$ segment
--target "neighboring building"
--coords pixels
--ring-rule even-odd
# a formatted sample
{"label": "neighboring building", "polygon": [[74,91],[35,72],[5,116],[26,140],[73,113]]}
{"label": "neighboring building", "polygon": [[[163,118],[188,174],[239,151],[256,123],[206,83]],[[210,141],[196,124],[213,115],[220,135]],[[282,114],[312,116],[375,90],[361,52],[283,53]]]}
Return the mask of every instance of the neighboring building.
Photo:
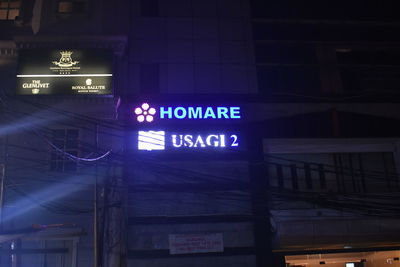
{"label": "neighboring building", "polygon": [[[5,169],[5,185],[3,221],[1,264],[15,266],[92,266],[94,258],[101,266],[119,266],[120,262],[127,262],[129,266],[171,266],[182,265],[205,266],[256,266],[251,202],[248,192],[240,192],[249,182],[245,135],[240,128],[246,129],[244,119],[236,123],[225,122],[171,123],[158,130],[192,132],[202,136],[206,144],[233,142],[241,147],[232,153],[214,149],[158,154],[137,150],[137,134],[140,124],[135,123],[134,108],[144,100],[152,107],[162,104],[185,105],[237,106],[245,112],[242,97],[257,92],[251,33],[250,8],[247,1],[155,1],[151,0],[133,1],[2,1],[0,17],[1,37],[0,75],[2,83],[2,118],[8,126],[2,133],[1,156]],[[92,51],[109,51],[113,53],[112,93],[107,96],[80,91],[96,85],[94,78],[78,79],[83,72],[75,71],[74,66],[90,69],[85,65]],[[96,242],[93,235],[94,186],[96,179],[98,183],[97,206],[97,249],[92,245]],[[209,242],[210,246],[202,246],[199,240]],[[60,81],[76,81],[78,85]],[[52,80],[47,77],[50,68]]]}
{"label": "neighboring building", "polygon": [[256,1],[252,1],[253,31],[259,90],[266,102],[262,119],[263,147],[270,185],[270,207],[274,256],[290,266],[375,266],[398,265],[399,245],[398,209],[399,183],[399,98],[399,48],[398,39],[399,21],[394,9],[395,1],[380,3],[373,1],[309,1],[305,3],[298,1]]}
{"label": "neighboring building", "polygon": [[[76,63],[77,51],[86,51],[77,66],[85,72],[89,61],[86,57],[89,52],[109,55],[110,62],[102,67],[111,69],[113,62],[118,61],[124,51],[127,37],[121,36],[125,23],[114,18],[112,30],[107,28],[111,23],[103,18],[103,12],[123,14],[124,10],[109,3],[112,8],[89,1],[28,1],[0,0],[0,34],[1,128],[0,163],[6,168],[3,176],[4,187],[0,241],[1,247],[0,266],[93,266],[93,234],[94,184],[98,181],[98,218],[99,232],[102,232],[103,204],[103,183],[112,183],[121,171],[114,162],[116,157],[107,151],[120,152],[123,138],[117,122],[117,99],[114,94],[102,95],[77,95],[72,90],[63,91],[68,84],[53,84],[51,75],[59,75],[59,79],[73,80],[62,76],[63,65],[59,65],[62,59]],[[79,86],[97,86],[95,77],[82,80],[74,80]],[[48,51],[55,51],[54,57],[42,56]],[[74,54],[59,54],[74,49]],[[104,236],[98,234],[99,244]],[[29,76],[16,78],[16,74]],[[103,156],[103,160],[91,161]]]}

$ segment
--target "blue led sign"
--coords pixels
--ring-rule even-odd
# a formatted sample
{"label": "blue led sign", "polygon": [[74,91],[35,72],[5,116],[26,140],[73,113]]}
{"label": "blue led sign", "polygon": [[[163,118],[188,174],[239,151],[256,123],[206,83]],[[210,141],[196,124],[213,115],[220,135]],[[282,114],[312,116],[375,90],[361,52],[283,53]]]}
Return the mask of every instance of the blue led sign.
{"label": "blue led sign", "polygon": [[207,108],[199,107],[160,107],[160,119],[174,119],[172,118],[180,119],[241,119],[240,112],[240,107],[205,107]]}
{"label": "blue led sign", "polygon": [[145,150],[150,151],[155,150],[178,149],[193,149],[218,148],[222,149],[231,148],[235,148],[239,147],[239,140],[238,135],[234,134],[223,134],[219,133],[205,134],[179,133],[170,133],[163,131],[138,131],[138,150]]}
{"label": "blue led sign", "polygon": [[137,149],[145,151],[162,150],[175,150],[198,151],[206,149],[212,149],[220,151],[238,148],[240,139],[236,133],[229,133],[225,131],[207,132],[200,132],[186,131],[182,129],[169,131],[161,130],[153,130],[148,125],[154,125],[158,121],[178,120],[182,121],[187,120],[199,121],[200,120],[206,121],[211,120],[238,120],[242,118],[240,106],[174,106],[166,105],[154,106],[144,102],[133,110],[137,121],[147,125],[146,129],[140,129],[137,133]]}
{"label": "blue led sign", "polygon": [[195,120],[202,119],[218,119],[222,120],[241,119],[241,112],[240,107],[236,106],[231,107],[225,106],[215,106],[217,107],[210,106],[206,107],[192,106],[186,106],[188,107],[180,106],[175,107],[169,106],[160,106],[158,112],[156,108],[152,107],[147,103],[143,103],[140,107],[135,108],[134,111],[137,117],[136,118],[138,122],[153,122],[155,118],[164,120],[177,119],[181,120],[184,119],[191,119]]}

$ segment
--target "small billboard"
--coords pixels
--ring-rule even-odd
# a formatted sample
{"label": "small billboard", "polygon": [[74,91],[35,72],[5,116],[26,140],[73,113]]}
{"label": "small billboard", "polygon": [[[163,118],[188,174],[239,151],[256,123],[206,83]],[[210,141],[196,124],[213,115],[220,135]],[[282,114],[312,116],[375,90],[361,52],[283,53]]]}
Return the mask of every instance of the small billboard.
{"label": "small billboard", "polygon": [[112,51],[105,49],[20,49],[17,72],[17,80],[16,95],[112,95]]}

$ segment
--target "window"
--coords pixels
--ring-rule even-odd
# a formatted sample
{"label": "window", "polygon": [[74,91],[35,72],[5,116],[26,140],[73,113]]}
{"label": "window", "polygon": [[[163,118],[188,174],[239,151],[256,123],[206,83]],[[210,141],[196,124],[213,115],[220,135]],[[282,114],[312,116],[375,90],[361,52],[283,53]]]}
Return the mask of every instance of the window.
{"label": "window", "polygon": [[293,0],[270,1],[260,0],[252,0],[251,3],[252,11],[255,17],[270,18],[276,18],[296,20],[303,19],[313,20],[317,19],[349,21],[350,20],[377,21],[398,21],[399,17],[396,11],[396,5],[398,1],[390,0],[383,1],[369,0],[355,0],[351,1],[345,0],[328,1],[312,0],[307,1],[307,5],[304,5],[303,1]]}
{"label": "window", "polygon": [[51,162],[50,166],[52,171],[58,171],[62,172],[75,171],[77,170],[77,162],[73,160],[65,154],[68,153],[74,156],[78,156],[79,152],[79,131],[76,129],[58,129],[52,131],[52,142],[60,151],[53,150],[51,156]]}
{"label": "window", "polygon": [[140,69],[140,89],[142,93],[159,93],[160,89],[159,88],[159,64],[141,64]]}
{"label": "window", "polygon": [[301,44],[289,45],[284,43],[274,44],[266,43],[262,43],[256,42],[255,46],[255,50],[257,63],[280,64],[296,64],[300,65],[313,64],[317,63],[316,51],[313,45],[307,45]]}
{"label": "window", "polygon": [[302,192],[323,192],[342,193],[346,194],[351,193],[369,193],[398,192],[400,188],[399,178],[396,171],[395,163],[392,152],[370,152],[368,153],[352,153],[300,154],[274,154],[267,157],[269,175],[271,186],[280,190],[290,190]]}
{"label": "window", "polygon": [[19,0],[0,0],[0,20],[15,20],[17,16],[19,16],[21,1]]}
{"label": "window", "polygon": [[57,12],[60,14],[70,14],[74,13],[78,14],[83,13],[86,11],[86,1],[82,0],[60,0],[58,3]]}
{"label": "window", "polygon": [[400,84],[400,80],[399,76],[400,72],[400,50],[390,49],[383,50],[379,49],[364,49],[349,48],[345,49],[336,49],[337,60],[339,64],[343,87],[344,92],[362,92],[369,91],[385,93],[393,93],[397,94]]}
{"label": "window", "polygon": [[307,94],[313,94],[319,92],[321,87],[320,82],[319,70],[317,67],[309,66],[267,66],[259,65],[257,68],[257,75],[260,93],[266,95],[280,95],[288,93]]}

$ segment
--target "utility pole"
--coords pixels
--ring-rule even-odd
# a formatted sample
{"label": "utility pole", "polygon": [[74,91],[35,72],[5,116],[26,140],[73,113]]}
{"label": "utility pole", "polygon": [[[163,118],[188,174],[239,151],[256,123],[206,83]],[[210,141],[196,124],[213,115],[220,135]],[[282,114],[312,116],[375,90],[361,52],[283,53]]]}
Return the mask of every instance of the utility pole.
{"label": "utility pole", "polygon": [[268,173],[267,173],[264,161],[263,138],[256,124],[248,126],[249,130],[247,134],[248,146],[249,173],[250,177],[251,193],[253,220],[253,232],[255,240],[256,267],[277,266],[273,264],[273,259],[271,241],[272,237],[271,230],[269,208],[269,190]]}
{"label": "utility pole", "polygon": [[3,159],[3,163],[0,164],[0,232],[3,231],[3,222],[4,208],[5,188],[5,183],[6,167],[6,163],[8,160],[8,137],[7,133],[4,137],[4,141],[3,145],[4,145],[3,149],[4,149]]}
{"label": "utility pole", "polygon": [[[96,161],[95,166],[95,172],[94,193],[94,209],[93,230],[93,236],[94,234],[93,241],[94,250],[93,261],[93,265],[94,267],[98,267],[98,213],[97,215],[98,209],[97,203],[98,191],[98,184],[97,186],[98,180],[97,174],[98,172],[98,166]],[[98,145],[98,126],[96,123],[95,128],[95,147],[97,151]]]}
{"label": "utility pole", "polygon": [[98,211],[97,202],[97,190],[98,192],[97,183],[97,174],[95,175],[94,194],[94,210],[93,229],[93,236],[94,234],[93,242],[94,250],[93,261],[93,265],[94,267],[98,267],[98,245],[97,247],[98,242],[98,238],[97,233],[98,232],[97,225],[98,225],[97,220],[97,209]]}
{"label": "utility pole", "polygon": [[[0,165],[0,232],[4,231],[3,230],[3,219],[4,193],[4,188],[5,170],[5,163],[1,164]],[[1,254],[0,257],[0,266],[4,266],[2,264],[4,260],[3,261]],[[4,248],[3,247],[1,243],[0,245],[0,249]]]}
{"label": "utility pole", "polygon": [[4,195],[4,188],[5,170],[5,164],[3,163],[4,164],[0,164],[0,232],[3,231],[3,213]]}
{"label": "utility pole", "polygon": [[[8,161],[8,144],[9,140],[8,138],[8,134],[6,134],[3,139],[4,140],[3,145],[3,149],[4,153],[3,154],[3,163],[0,164],[0,232],[4,231],[3,230],[3,223],[4,209],[5,189],[5,182],[6,168],[6,164]],[[3,259],[0,254],[0,266],[3,266],[3,263],[4,259]],[[0,243],[0,249],[4,248],[3,247]]]}
{"label": "utility pole", "polygon": [[[3,163],[0,163],[0,232],[4,231],[3,230],[3,224],[4,204],[4,198],[5,184],[4,186],[5,181],[6,163],[8,160],[8,134],[6,133],[3,138]],[[0,110],[0,111],[4,111],[5,109],[4,102],[0,99],[3,104],[3,105]],[[0,118],[3,123],[6,123],[5,117],[4,115]]]}
{"label": "utility pole", "polygon": [[[4,200],[4,189],[5,169],[5,164],[7,160],[8,152],[7,147],[8,149],[8,137],[7,132],[6,134],[3,138],[4,142],[3,143],[3,152],[4,150],[3,159],[3,163],[0,164],[0,232],[4,231],[3,230],[3,226]],[[0,101],[2,105],[0,106],[0,110],[2,113],[0,120],[2,122],[6,125],[5,115],[5,105],[2,99],[0,97]],[[0,256],[0,266],[3,266],[3,261],[4,261],[1,255]],[[1,243],[0,245],[0,249],[4,248],[3,247]]]}

